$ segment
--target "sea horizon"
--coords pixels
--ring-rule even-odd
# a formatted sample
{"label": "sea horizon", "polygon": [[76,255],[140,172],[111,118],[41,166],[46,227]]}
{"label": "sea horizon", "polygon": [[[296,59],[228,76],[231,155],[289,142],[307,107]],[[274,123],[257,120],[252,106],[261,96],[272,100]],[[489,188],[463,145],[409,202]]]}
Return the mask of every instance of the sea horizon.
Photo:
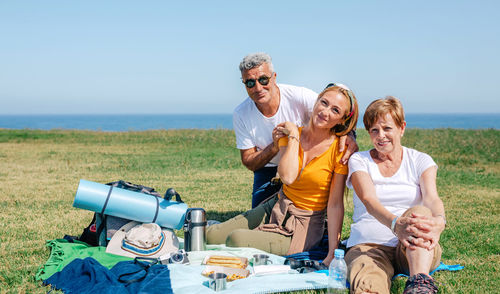
{"label": "sea horizon", "polygon": [[[212,114],[201,114],[193,113],[191,114],[0,114],[0,129],[26,129],[47,130],[58,129],[77,130],[110,131],[114,132],[168,129],[232,129],[232,114],[228,113]],[[429,113],[406,113],[407,128],[435,129],[440,128],[477,129],[500,129],[500,113],[449,113],[445,114]],[[364,128],[361,114],[358,120],[358,128]]]}

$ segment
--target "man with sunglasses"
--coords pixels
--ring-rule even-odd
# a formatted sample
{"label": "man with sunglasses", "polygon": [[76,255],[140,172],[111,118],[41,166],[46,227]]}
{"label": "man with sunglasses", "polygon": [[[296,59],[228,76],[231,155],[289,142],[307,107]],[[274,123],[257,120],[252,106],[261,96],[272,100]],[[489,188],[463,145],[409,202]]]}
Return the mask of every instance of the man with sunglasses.
{"label": "man with sunglasses", "polygon": [[[283,84],[277,84],[271,58],[267,53],[254,53],[244,57],[239,66],[244,84],[249,97],[236,107],[233,114],[233,127],[235,132],[237,147],[240,151],[242,163],[250,170],[254,172],[254,179],[252,197],[252,208],[256,207],[264,200],[279,190],[280,184],[270,184],[271,179],[276,176],[279,159],[277,155],[279,150],[278,139],[286,135],[276,126],[280,123],[289,121],[301,126],[307,123],[318,94],[307,88]],[[347,147],[346,155],[342,160],[346,162],[351,154],[357,151],[358,147],[355,140],[349,137],[346,143]]]}

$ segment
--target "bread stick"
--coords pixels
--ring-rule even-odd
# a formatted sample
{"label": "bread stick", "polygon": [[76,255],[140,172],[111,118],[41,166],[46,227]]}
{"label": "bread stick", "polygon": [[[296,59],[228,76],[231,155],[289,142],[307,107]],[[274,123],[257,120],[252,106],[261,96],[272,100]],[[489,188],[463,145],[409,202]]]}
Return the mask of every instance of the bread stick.
{"label": "bread stick", "polygon": [[240,269],[244,267],[244,264],[231,264],[221,263],[207,262],[207,265],[214,265],[226,267],[236,268],[240,268]]}
{"label": "bread stick", "polygon": [[206,262],[218,263],[235,264],[240,264],[243,262],[240,260],[230,260],[214,259],[210,259]]}
{"label": "bread stick", "polygon": [[223,256],[213,255],[215,256],[210,256],[206,261],[207,266],[208,265],[215,265],[227,267],[238,268],[245,268],[246,264],[241,258],[228,256]]}
{"label": "bread stick", "polygon": [[241,261],[241,259],[237,257],[226,256],[222,256],[214,255],[209,257],[209,260],[232,260]]}

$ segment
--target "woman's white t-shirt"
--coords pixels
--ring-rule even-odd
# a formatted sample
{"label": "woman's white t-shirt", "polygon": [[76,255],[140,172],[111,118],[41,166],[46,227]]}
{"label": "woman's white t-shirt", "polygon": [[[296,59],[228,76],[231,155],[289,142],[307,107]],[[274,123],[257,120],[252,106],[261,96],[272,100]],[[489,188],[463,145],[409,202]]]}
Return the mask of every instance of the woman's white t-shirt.
{"label": "woman's white t-shirt", "polygon": [[[377,165],[373,160],[369,151],[358,152],[352,155],[349,160],[349,172],[347,180],[347,186],[352,189],[351,177],[353,173],[360,171],[365,172],[369,174],[375,186],[376,195],[382,205],[392,213],[398,216],[402,215],[407,209],[413,206],[422,204],[422,198],[419,181],[423,172],[429,168],[437,165],[429,155],[409,148],[403,147],[403,156],[400,168],[393,176],[389,177],[382,176]],[[350,236],[347,242],[347,248],[364,243],[372,243],[395,247],[398,242],[397,238],[388,227],[379,222],[376,218],[369,214],[365,206],[354,192],[353,199],[354,207],[353,220]]]}

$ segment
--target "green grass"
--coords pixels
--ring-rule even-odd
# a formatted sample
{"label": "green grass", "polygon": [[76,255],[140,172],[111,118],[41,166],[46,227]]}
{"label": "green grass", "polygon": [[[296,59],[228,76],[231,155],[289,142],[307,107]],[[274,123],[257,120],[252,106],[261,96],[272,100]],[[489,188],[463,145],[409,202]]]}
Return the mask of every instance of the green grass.
{"label": "green grass", "polygon": [[[35,272],[47,259],[49,253],[45,246],[45,240],[80,234],[92,217],[91,212],[73,208],[72,204],[79,179],[85,179],[102,183],[122,179],[153,187],[162,192],[173,186],[191,207],[204,207],[209,219],[225,220],[249,208],[252,174],[242,166],[232,130],[184,130],[106,133],[108,132],[72,131],[0,130],[0,293],[45,293],[48,289],[33,279]],[[442,236],[443,259],[447,264],[465,264],[465,269],[458,272],[442,272],[435,274],[441,293],[495,293],[500,287],[499,229],[500,189],[500,130],[467,130],[445,129],[430,130],[408,129],[403,138],[404,145],[430,154],[438,164],[438,190],[447,211],[448,226]],[[349,196],[344,223],[342,238],[348,237],[352,213],[352,203]],[[360,129],[358,139],[361,151],[371,147],[367,133]],[[397,279],[393,284],[392,293],[401,293],[406,279]]]}

